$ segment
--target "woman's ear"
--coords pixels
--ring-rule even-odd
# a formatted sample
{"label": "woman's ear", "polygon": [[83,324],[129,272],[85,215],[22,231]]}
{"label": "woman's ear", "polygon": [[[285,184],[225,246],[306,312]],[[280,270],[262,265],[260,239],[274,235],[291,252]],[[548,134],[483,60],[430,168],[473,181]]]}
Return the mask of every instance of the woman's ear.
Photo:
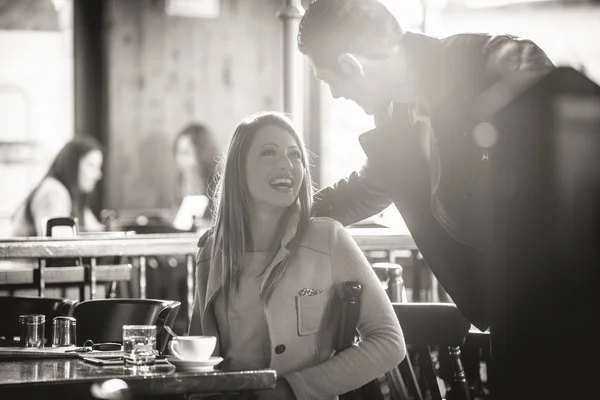
{"label": "woman's ear", "polygon": [[343,53],[338,56],[337,60],[339,65],[339,68],[344,78],[354,78],[359,77],[364,75],[364,69],[362,64],[356,57],[356,56],[350,53]]}

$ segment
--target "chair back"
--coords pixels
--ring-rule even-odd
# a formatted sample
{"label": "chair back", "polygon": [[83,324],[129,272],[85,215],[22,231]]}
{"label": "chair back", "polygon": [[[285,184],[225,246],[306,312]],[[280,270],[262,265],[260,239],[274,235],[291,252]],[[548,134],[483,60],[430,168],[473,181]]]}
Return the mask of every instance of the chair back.
{"label": "chair back", "polygon": [[177,301],[170,301],[159,315],[157,322],[157,349],[163,354],[165,351],[168,343],[173,336],[163,327],[168,326],[173,331],[177,316],[180,308],[181,302]]}
{"label": "chair back", "polygon": [[[44,236],[48,237],[65,238],[74,237],[78,235],[79,231],[79,222],[77,217],[49,217],[42,220],[43,226]],[[48,259],[46,263],[46,267],[76,266],[83,265],[81,257],[76,258],[58,258]],[[62,228],[59,233],[54,232],[55,228]]]}
{"label": "chair back", "polygon": [[48,337],[48,332],[52,331],[47,328],[52,326],[53,317],[69,315],[78,301],[73,300],[58,298],[26,297],[0,297],[0,319],[2,322],[0,325],[0,343],[8,345],[14,344],[12,339],[16,336],[20,336],[19,319],[19,315],[30,314],[42,314],[46,316],[46,337]]}
{"label": "chair back", "polygon": [[122,325],[157,325],[157,349],[162,353],[165,349],[170,336],[163,327],[168,324],[171,329],[181,303],[177,301],[150,299],[118,298],[115,299],[103,299],[89,300],[78,303],[73,310],[73,316],[77,321],[77,337],[78,345],[82,345],[87,340],[91,340],[95,343],[112,342],[122,343]]}
{"label": "chair back", "polygon": [[441,346],[445,347],[456,346],[461,346],[471,327],[471,325],[453,303],[393,303],[394,310],[403,330],[405,341],[407,345]]}
{"label": "chair back", "polygon": [[[406,343],[411,353],[417,357],[421,379],[417,379],[409,353],[398,367],[391,370],[382,376],[353,391],[340,395],[340,400],[368,400],[423,399],[442,400],[442,395],[439,389],[430,351],[433,346],[444,348],[450,352],[454,366],[453,397],[457,399],[470,400],[470,393],[460,359],[460,347],[468,333],[471,325],[453,303],[393,303],[394,309],[401,325]],[[361,289],[360,282],[345,282],[337,293],[339,304],[339,325],[334,348],[336,352],[341,351],[360,340],[356,328],[359,316]]]}
{"label": "chair back", "polygon": [[[74,217],[54,217],[50,218],[46,218],[43,220],[44,230],[44,236],[51,237],[60,237],[65,236],[69,237],[78,235],[79,227],[78,222],[78,218]],[[57,227],[66,227],[69,232],[68,236],[64,234],[57,235],[52,231]]]}

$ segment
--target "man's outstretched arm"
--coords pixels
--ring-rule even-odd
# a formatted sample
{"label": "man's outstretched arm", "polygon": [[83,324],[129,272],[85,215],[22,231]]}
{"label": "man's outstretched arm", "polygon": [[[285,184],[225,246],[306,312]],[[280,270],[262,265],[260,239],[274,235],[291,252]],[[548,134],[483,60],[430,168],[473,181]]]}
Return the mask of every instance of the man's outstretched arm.
{"label": "man's outstretched arm", "polygon": [[383,182],[367,161],[360,170],[356,171],[332,185],[319,191],[314,197],[314,216],[323,216],[337,220],[345,226],[358,222],[381,212],[391,204],[392,200]]}

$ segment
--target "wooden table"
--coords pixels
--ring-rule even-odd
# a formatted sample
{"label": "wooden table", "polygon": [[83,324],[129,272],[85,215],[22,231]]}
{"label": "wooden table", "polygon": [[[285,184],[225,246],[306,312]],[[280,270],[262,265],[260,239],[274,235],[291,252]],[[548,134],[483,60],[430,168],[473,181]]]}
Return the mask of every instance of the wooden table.
{"label": "wooden table", "polygon": [[193,372],[177,371],[173,364],[155,365],[150,372],[130,372],[121,366],[98,366],[86,363],[78,358],[62,359],[26,359],[11,361],[0,361],[0,399],[58,398],[62,400],[90,398],[90,389],[93,383],[100,382],[110,379],[117,378],[125,381],[135,396],[163,395],[163,396],[195,393],[240,392],[273,389],[276,383],[276,372],[272,369],[249,371],[233,371]]}
{"label": "wooden table", "polygon": [[[64,239],[60,239],[44,237],[10,238],[0,238],[0,259],[7,259],[20,258],[31,259],[65,257],[141,256],[154,255],[194,254],[197,250],[197,243],[201,233],[179,233],[177,234],[141,234],[124,236],[120,235],[87,235]],[[347,228],[349,232],[361,249],[365,251],[376,250],[416,250],[416,245],[409,233],[396,231],[388,228]]]}

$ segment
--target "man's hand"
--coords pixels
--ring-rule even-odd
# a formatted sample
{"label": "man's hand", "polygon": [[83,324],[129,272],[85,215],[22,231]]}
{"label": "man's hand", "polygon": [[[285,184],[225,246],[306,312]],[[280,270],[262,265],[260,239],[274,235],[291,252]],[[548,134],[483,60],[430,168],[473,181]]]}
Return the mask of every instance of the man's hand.
{"label": "man's hand", "polygon": [[257,400],[296,400],[292,390],[290,386],[285,379],[279,378],[277,380],[275,389],[261,392],[261,393],[257,395]]}

